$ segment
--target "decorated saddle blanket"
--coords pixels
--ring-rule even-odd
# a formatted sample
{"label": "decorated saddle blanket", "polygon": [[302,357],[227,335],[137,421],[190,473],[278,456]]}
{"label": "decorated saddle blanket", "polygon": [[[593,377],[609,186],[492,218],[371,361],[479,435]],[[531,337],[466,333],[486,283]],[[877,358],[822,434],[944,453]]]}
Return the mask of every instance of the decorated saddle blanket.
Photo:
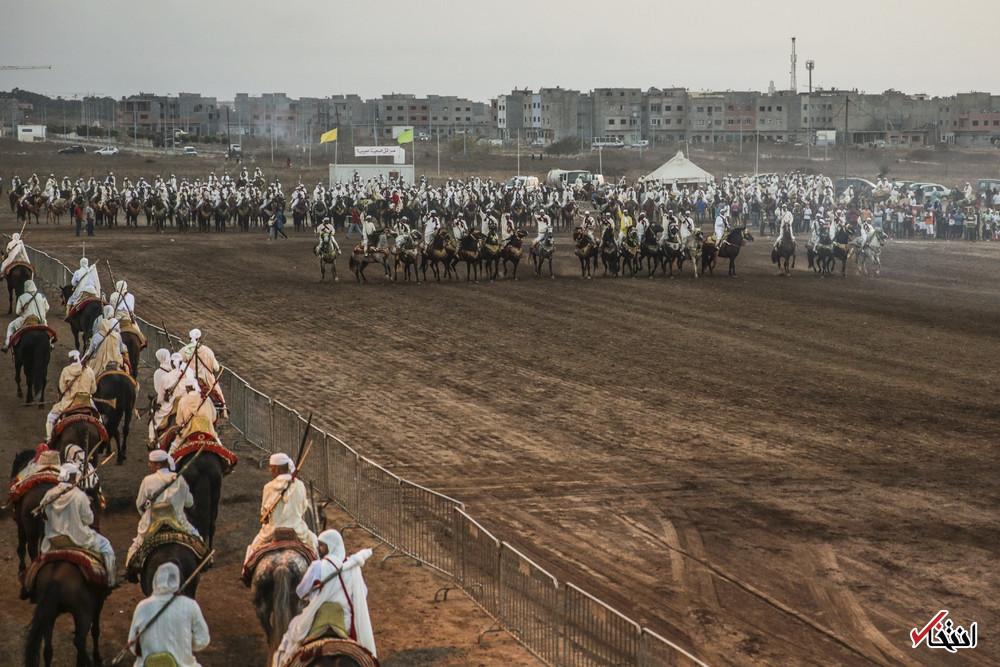
{"label": "decorated saddle blanket", "polygon": [[9,491],[10,497],[8,503],[12,504],[18,501],[29,491],[40,484],[50,484],[54,485],[58,484],[59,467],[46,466],[37,470],[28,476],[13,483],[9,486]]}
{"label": "decorated saddle blanket", "polygon": [[178,463],[185,457],[195,453],[204,446],[203,453],[211,453],[217,455],[227,462],[227,467],[223,474],[229,474],[234,469],[238,462],[237,456],[230,450],[221,444],[217,438],[206,432],[197,432],[190,435],[187,440],[178,447],[172,455]]}
{"label": "decorated saddle blanket", "polygon": [[138,382],[128,373],[121,370],[106,370],[99,375],[96,379],[96,383],[100,383],[101,379],[110,376],[118,375],[129,379],[135,389],[138,390]]}
{"label": "decorated saddle blanket", "polygon": [[31,562],[26,572],[24,580],[24,588],[30,598],[34,603],[36,577],[43,565],[59,561],[69,562],[77,566],[88,582],[94,585],[103,587],[108,585],[108,575],[101,554],[75,547],[54,549],[46,553],[41,554]]}
{"label": "decorated saddle blanket", "polygon": [[81,300],[74,304],[72,308],[68,312],[65,321],[68,322],[81,310],[89,304],[93,302],[104,303],[98,296],[91,294],[85,294]]}
{"label": "decorated saddle blanket", "polygon": [[241,577],[246,586],[250,586],[255,569],[262,557],[269,553],[289,549],[298,553],[311,562],[317,558],[317,554],[307,545],[296,539],[294,530],[278,528],[275,532],[276,539],[261,546],[254,552],[250,556],[244,564]]}
{"label": "decorated saddle blanket", "polygon": [[28,324],[28,322],[14,333],[11,339],[11,347],[16,346],[21,336],[25,333],[38,330],[45,331],[49,336],[51,343],[57,342],[57,334],[53,329],[45,325],[39,324],[37,319],[33,316],[27,321],[34,320],[35,324]]}
{"label": "decorated saddle blanket", "polygon": [[200,562],[207,555],[208,550],[201,538],[181,531],[174,520],[173,524],[169,521],[159,522],[159,532],[154,534],[146,533],[139,548],[132,555],[126,564],[126,579],[131,582],[138,582],[146,560],[153,551],[159,547],[168,544],[179,544],[189,549]]}
{"label": "decorated saddle blanket", "polygon": [[345,656],[351,658],[363,667],[379,667],[380,662],[359,644],[349,639],[322,638],[318,640],[304,643],[285,661],[281,667],[304,667],[325,656]]}
{"label": "decorated saddle blanket", "polygon": [[20,266],[27,267],[31,272],[33,276],[36,270],[32,263],[21,261],[16,261],[5,267],[1,277],[6,278],[7,274],[14,268]]}
{"label": "decorated saddle blanket", "polygon": [[139,339],[140,343],[140,349],[143,349],[147,347],[147,341],[145,337],[136,325],[130,319],[122,318],[119,322],[119,329],[122,334],[129,333],[136,335]]}
{"label": "decorated saddle blanket", "polygon": [[64,429],[73,424],[80,422],[88,422],[94,425],[99,432],[102,444],[109,441],[109,435],[103,423],[97,418],[88,412],[81,412],[71,414],[63,413],[54,425],[52,433],[52,438],[49,443],[51,445]]}

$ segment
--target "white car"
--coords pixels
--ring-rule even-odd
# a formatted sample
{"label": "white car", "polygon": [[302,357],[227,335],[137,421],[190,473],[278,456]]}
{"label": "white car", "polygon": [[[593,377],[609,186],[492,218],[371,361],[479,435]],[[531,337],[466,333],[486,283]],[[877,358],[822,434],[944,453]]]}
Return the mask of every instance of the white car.
{"label": "white car", "polygon": [[925,197],[930,197],[936,194],[940,198],[948,197],[951,193],[950,189],[942,185],[933,183],[916,183],[911,186],[912,191],[920,189]]}
{"label": "white car", "polygon": [[192,156],[196,156],[198,155],[197,151],[194,147],[188,146],[183,149],[183,154],[185,155]]}
{"label": "white car", "polygon": [[631,145],[632,148],[645,148],[649,147],[649,140],[638,140]]}
{"label": "white car", "polygon": [[117,147],[109,146],[95,151],[95,154],[105,156],[111,156],[119,154],[119,150]]}

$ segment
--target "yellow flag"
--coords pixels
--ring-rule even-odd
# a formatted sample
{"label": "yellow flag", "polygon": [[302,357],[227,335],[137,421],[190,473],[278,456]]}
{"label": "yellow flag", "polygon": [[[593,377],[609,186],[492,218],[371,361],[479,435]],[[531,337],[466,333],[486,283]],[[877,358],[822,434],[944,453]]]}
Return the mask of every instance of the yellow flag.
{"label": "yellow flag", "polygon": [[338,130],[334,129],[329,131],[322,134],[320,143],[325,143],[335,141],[337,141],[337,136]]}
{"label": "yellow flag", "polygon": [[413,130],[412,128],[402,132],[398,135],[397,140],[399,144],[412,143],[414,139],[413,134]]}

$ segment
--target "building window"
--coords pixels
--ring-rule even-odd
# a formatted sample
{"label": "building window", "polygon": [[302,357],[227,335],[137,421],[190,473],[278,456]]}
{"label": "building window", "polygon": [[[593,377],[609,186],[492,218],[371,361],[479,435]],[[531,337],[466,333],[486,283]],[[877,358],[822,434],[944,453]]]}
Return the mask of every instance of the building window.
{"label": "building window", "polygon": [[[668,112],[671,111],[671,107],[670,105],[666,105],[665,107],[664,105],[664,111]],[[680,106],[679,109],[680,111]]]}
{"label": "building window", "polygon": [[734,111],[734,106],[732,105],[728,105],[728,111]]}
{"label": "building window", "polygon": [[978,120],[975,120],[971,122],[973,126],[977,126],[979,125],[979,121]]}
{"label": "building window", "polygon": [[[680,112],[684,110],[684,109],[683,105],[678,105],[677,107],[677,111]],[[669,111],[670,109],[668,108],[667,110]]]}
{"label": "building window", "polygon": [[672,124],[671,123],[671,119],[667,118],[668,119],[664,119],[663,123],[666,125]]}
{"label": "building window", "polygon": [[764,106],[760,106],[759,108],[759,112],[763,112],[765,111],[765,107]]}
{"label": "building window", "polygon": [[613,125],[615,124],[615,120],[613,119],[608,119],[608,125]]}
{"label": "building window", "polygon": [[777,106],[776,109],[779,112],[783,111],[782,110],[782,106]]}
{"label": "building window", "polygon": [[699,107],[701,106],[697,107],[696,108],[696,112],[700,113],[704,112],[704,107]]}

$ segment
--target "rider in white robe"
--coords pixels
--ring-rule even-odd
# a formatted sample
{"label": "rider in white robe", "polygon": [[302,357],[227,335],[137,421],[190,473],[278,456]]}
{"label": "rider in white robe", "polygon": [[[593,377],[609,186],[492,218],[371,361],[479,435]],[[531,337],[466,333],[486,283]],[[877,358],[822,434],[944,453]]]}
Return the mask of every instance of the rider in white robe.
{"label": "rider in white robe", "polygon": [[151,525],[151,509],[154,504],[164,503],[169,504],[178,523],[184,532],[199,537],[199,532],[188,520],[185,509],[193,506],[194,500],[186,480],[173,471],[174,461],[164,450],[154,449],[148,455],[151,473],[145,476],[140,485],[136,500],[136,508],[141,514],[137,529],[137,534],[129,549],[126,561],[130,560],[142,545],[144,535]]}
{"label": "rider in white robe", "polygon": [[33,280],[27,280],[24,285],[24,293],[18,298],[15,309],[16,318],[9,323],[6,337],[3,347],[0,351],[6,351],[10,344],[11,339],[14,333],[23,326],[28,317],[34,316],[38,318],[41,325],[47,325],[46,316],[49,309],[49,304],[45,296],[39,292]]}
{"label": "rider in white robe", "polygon": [[90,294],[96,297],[100,297],[101,293],[101,286],[99,277],[96,266],[90,266],[88,259],[85,257],[80,259],[80,267],[74,274],[72,278],[71,284],[75,289],[67,301],[67,313],[79,301],[84,294]]}
{"label": "rider in white robe", "polygon": [[5,274],[9,266],[17,261],[30,263],[28,256],[26,252],[25,245],[21,237],[20,233],[16,232],[11,235],[11,241],[7,244],[6,251],[6,256],[0,266],[0,274]]}
{"label": "rider in white robe", "polygon": [[168,654],[176,667],[200,667],[193,654],[209,646],[210,638],[209,630],[197,601],[183,595],[176,595],[182,582],[179,568],[174,562],[168,562],[159,566],[153,578],[152,595],[138,603],[134,611],[129,632],[129,642],[142,632],[139,639],[129,647],[137,657],[135,667],[143,667],[150,656]]}

